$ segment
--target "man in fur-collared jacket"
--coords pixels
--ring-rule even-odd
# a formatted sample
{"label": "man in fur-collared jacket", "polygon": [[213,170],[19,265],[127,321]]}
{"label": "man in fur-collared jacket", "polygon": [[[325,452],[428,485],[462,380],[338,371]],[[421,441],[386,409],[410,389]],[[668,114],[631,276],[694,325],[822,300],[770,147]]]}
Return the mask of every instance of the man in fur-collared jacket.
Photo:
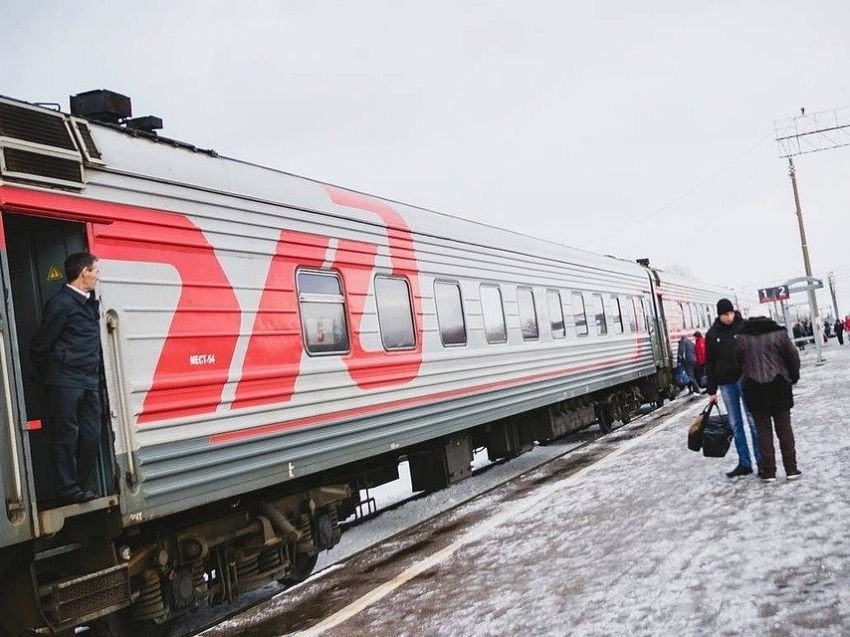
{"label": "man in fur-collared jacket", "polygon": [[759,477],[766,481],[775,481],[776,466],[773,433],[774,428],[779,442],[786,478],[790,481],[801,476],[796,460],[795,440],[791,426],[790,410],[793,406],[792,385],[799,381],[800,365],[799,354],[785,329],[767,317],[754,316],[745,322],[735,341],[735,354],[741,364],[744,400],[755,421],[761,455],[761,472]]}

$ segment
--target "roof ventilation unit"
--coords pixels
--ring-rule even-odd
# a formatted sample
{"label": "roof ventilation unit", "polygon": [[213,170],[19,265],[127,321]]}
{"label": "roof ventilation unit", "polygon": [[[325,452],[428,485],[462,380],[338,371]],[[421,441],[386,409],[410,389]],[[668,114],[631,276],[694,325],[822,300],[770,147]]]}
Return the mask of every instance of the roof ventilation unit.
{"label": "roof ventilation unit", "polygon": [[67,121],[63,114],[0,97],[0,174],[4,179],[31,181],[81,189],[84,184],[82,157],[75,143]]}
{"label": "roof ventilation unit", "polygon": [[131,98],[108,90],[100,89],[80,93],[70,97],[70,108],[73,115],[93,121],[114,124],[118,124],[132,116]]}
{"label": "roof ventilation unit", "polygon": [[153,116],[132,117],[132,106],[130,97],[105,89],[100,89],[80,93],[70,97],[71,113],[78,117],[93,121],[122,126],[129,131],[139,131],[155,136],[155,131],[164,127],[161,118]]}

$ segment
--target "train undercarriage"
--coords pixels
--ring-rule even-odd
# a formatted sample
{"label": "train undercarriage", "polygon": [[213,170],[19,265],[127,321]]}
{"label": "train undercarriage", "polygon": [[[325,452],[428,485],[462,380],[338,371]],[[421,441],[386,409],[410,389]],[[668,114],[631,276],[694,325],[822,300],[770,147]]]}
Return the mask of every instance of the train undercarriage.
{"label": "train undercarriage", "polygon": [[0,618],[0,635],[12,637],[35,634],[73,634],[74,626],[89,624],[90,634],[117,637],[165,634],[173,617],[205,607],[233,601],[241,595],[274,581],[287,585],[303,580],[311,572],[320,551],[332,548],[340,539],[339,519],[353,514],[354,497],[348,484],[322,486],[288,496],[274,498],[255,493],[250,499],[229,501],[226,507],[193,512],[193,523],[168,528],[156,525],[110,534],[109,518],[104,511],[70,519],[58,542],[55,538],[42,540],[31,547],[32,553],[9,558],[0,599],[5,610]]}

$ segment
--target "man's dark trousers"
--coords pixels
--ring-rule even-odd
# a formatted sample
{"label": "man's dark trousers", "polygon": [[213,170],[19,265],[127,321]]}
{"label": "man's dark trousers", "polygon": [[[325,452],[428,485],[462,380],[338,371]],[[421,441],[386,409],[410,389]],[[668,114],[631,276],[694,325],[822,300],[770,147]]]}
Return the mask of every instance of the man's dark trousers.
{"label": "man's dark trousers", "polygon": [[52,385],[46,386],[48,396],[45,423],[52,431],[54,439],[55,480],[57,495],[61,498],[71,497],[80,491],[90,489],[99,445],[101,430],[101,402],[98,390]]}

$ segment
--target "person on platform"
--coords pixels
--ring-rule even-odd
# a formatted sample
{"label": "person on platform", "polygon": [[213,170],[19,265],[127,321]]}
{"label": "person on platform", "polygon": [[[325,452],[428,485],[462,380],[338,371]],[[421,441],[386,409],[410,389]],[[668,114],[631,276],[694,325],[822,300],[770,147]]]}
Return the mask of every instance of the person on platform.
{"label": "person on platform", "polygon": [[833,327],[839,346],[844,344],[843,332],[844,334],[844,324],[840,319],[836,319]]}
{"label": "person on platform", "polygon": [[684,333],[680,338],[678,345],[677,356],[677,361],[678,365],[682,366],[689,378],[688,389],[689,394],[700,393],[700,388],[696,381],[695,376],[696,355],[694,343]]}
{"label": "person on platform", "polygon": [[798,382],[800,374],[800,360],[798,351],[794,346],[785,329],[769,318],[762,316],[751,316],[743,325],[735,341],[735,354],[741,364],[744,401],[755,421],[761,458],[759,477],[765,481],[775,481],[776,465],[773,437],[774,429],[778,439],[785,473],[787,480],[793,480],[803,475],[797,465],[794,434],[791,425],[790,411],[793,406],[792,385]]}
{"label": "person on platform", "polygon": [[752,474],[753,466],[745,429],[745,417],[749,428],[753,446],[753,455],[757,464],[761,462],[761,454],[757,441],[757,435],[752,416],[742,403],[741,367],[735,356],[734,345],[735,339],[745,322],[728,298],[721,298],[717,303],[717,318],[706,334],[706,356],[707,390],[710,403],[716,404],[718,389],[721,394],[732,426],[738,459],[737,466],[725,474],[730,478]]}
{"label": "person on platform", "polygon": [[701,332],[698,329],[694,334],[694,341],[696,361],[694,371],[696,376],[695,379],[700,386],[703,392],[706,384],[705,379],[706,345],[706,341]]}

